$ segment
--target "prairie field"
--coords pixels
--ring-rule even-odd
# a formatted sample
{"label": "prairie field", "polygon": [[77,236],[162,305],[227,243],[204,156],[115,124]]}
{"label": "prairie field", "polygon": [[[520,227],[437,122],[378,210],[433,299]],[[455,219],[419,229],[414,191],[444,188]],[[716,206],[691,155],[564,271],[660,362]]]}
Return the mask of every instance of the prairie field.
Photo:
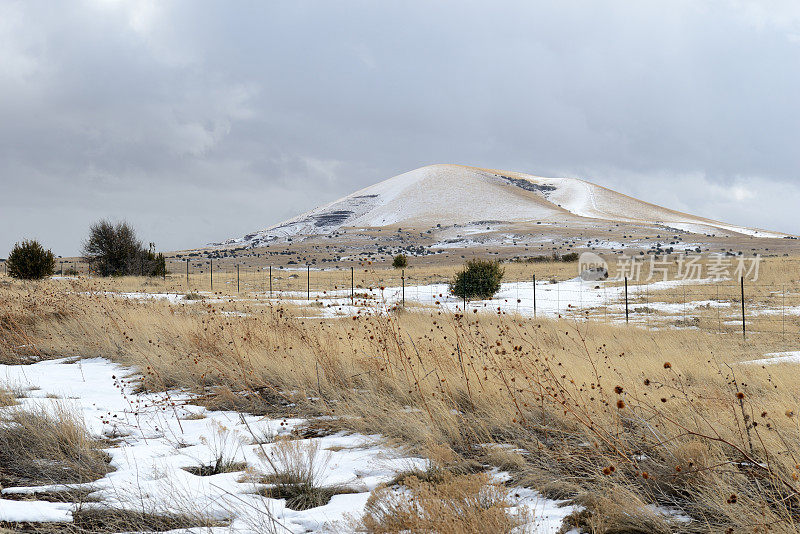
{"label": "prairie field", "polygon": [[[495,532],[524,529],[523,514],[512,514],[491,473],[503,472],[503,485],[532,491],[570,507],[561,531],[606,532],[794,532],[797,528],[800,482],[799,380],[792,363],[760,365],[747,362],[796,347],[797,317],[784,324],[784,335],[758,330],[746,334],[713,327],[625,323],[605,315],[536,317],[507,310],[452,309],[441,306],[387,307],[384,313],[355,313],[337,317],[314,316],[314,302],[221,291],[177,294],[166,299],[162,280],[136,278],[104,279],[78,277],[37,282],[0,281],[0,364],[15,365],[57,358],[103,358],[130,369],[135,391],[152,394],[176,391],[209,410],[303,420],[302,437],[354,433],[380,436],[383,442],[429,462],[373,490],[367,505],[347,528],[373,532],[427,531],[470,532],[478,516],[436,525],[421,510],[445,517],[453,498],[468,502]],[[106,472],[95,438],[73,430],[69,442],[87,450],[77,472],[100,477]],[[765,264],[763,283],[785,288],[794,306],[798,291],[787,259]],[[19,398],[12,383],[0,391],[0,399],[11,411]],[[414,514],[397,498],[397,486],[411,491]],[[486,507],[468,496],[488,489],[494,497]],[[10,482],[0,458],[1,484]],[[35,465],[24,477],[37,481]],[[24,527],[8,522],[11,531]]]}

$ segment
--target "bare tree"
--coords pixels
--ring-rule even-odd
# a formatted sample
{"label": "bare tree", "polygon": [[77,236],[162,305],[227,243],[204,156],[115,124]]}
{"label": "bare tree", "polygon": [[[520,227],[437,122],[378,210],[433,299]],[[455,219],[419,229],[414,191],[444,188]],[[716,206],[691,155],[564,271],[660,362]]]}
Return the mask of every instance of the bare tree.
{"label": "bare tree", "polygon": [[137,238],[135,230],[126,222],[112,223],[107,220],[101,220],[90,227],[89,238],[83,243],[82,252],[83,257],[91,264],[94,270],[103,276],[139,274],[154,274],[152,262],[156,259],[152,251],[148,252],[144,249],[141,241]]}

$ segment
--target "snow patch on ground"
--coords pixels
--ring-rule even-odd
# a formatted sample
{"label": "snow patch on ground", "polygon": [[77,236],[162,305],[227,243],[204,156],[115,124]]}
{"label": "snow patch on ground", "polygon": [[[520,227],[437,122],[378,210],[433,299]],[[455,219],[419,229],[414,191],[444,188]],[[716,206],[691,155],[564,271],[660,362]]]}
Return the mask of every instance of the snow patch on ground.
{"label": "snow patch on ground", "polygon": [[741,362],[741,364],[748,365],[771,365],[787,363],[800,363],[800,351],[789,351],[787,352],[781,352],[765,354],[766,358]]}
{"label": "snow patch on ground", "polygon": [[[273,419],[223,411],[209,411],[192,403],[189,396],[178,392],[157,394],[134,394],[135,378],[130,376],[131,370],[101,358],[81,360],[62,359],[17,366],[0,365],[0,381],[29,389],[29,396],[20,400],[22,407],[36,405],[49,409],[61,402],[83,416],[89,430],[96,435],[119,438],[119,444],[108,449],[114,470],[99,480],[88,484],[2,488],[2,496],[87,488],[101,503],[86,503],[82,506],[99,506],[146,512],[180,511],[232,522],[228,527],[190,529],[186,532],[241,533],[263,532],[272,519],[287,532],[352,532],[349,519],[361,515],[371,490],[393,478],[399,471],[427,468],[427,460],[406,455],[383,444],[379,436],[342,433],[292,442],[316,450],[321,467],[320,478],[323,485],[346,485],[355,493],[335,495],[327,505],[303,511],[290,510],[283,499],[270,499],[254,493],[258,486],[242,471],[199,477],[184,469],[212,464],[220,455],[226,459],[247,464],[248,469],[265,474],[274,473],[262,456],[272,454],[278,445],[274,440],[260,445],[253,443],[253,436],[282,436],[304,422],[300,419]],[[0,521],[53,522],[71,521],[74,505],[31,500],[19,501],[0,498]],[[529,489],[511,488],[515,508],[528,507],[535,513],[537,534],[557,533],[563,518],[571,511]]]}

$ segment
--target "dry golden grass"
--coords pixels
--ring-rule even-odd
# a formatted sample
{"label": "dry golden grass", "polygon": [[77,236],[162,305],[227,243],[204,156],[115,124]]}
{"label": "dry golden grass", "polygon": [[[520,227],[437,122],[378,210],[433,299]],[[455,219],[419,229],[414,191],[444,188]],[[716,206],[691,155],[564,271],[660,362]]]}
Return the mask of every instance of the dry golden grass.
{"label": "dry golden grass", "polygon": [[195,514],[178,513],[165,511],[157,512],[148,512],[132,511],[108,508],[80,508],[73,512],[73,521],[69,523],[13,523],[0,521],[0,534],[18,534],[22,533],[41,534],[110,534],[122,532],[154,532],[181,531],[192,528],[199,528],[222,527],[225,523]]}
{"label": "dry golden grass", "polygon": [[[246,318],[221,314],[235,304],[202,302],[182,305],[134,301],[87,293],[82,281],[70,283],[13,284],[0,289],[0,320],[18,325],[40,355],[105,356],[137,367],[144,375],[142,387],[157,389],[181,387],[214,401],[217,394],[247,410],[334,416],[328,427],[380,433],[450,466],[471,462],[509,469],[517,481],[557,496],[585,503],[588,511],[575,521],[601,532],[634,531],[632,516],[642,531],[659,530],[667,523],[650,513],[635,514],[602,504],[624,493],[632,508],[643,509],[638,503],[676,505],[696,521],[686,526],[668,524],[668,528],[691,530],[795,531],[800,505],[800,440],[796,374],[735,364],[777,348],[772,336],[739,337],[692,330],[655,331],[609,325],[598,321],[574,322],[479,314],[457,315],[437,311],[323,321],[298,318],[292,307],[239,302],[234,306],[247,312]],[[504,452],[494,444],[513,445],[515,452]],[[18,332],[0,331],[0,337],[16,336]]]}
{"label": "dry golden grass", "polygon": [[100,478],[109,471],[109,456],[98,448],[102,445],[89,434],[82,419],[62,405],[56,404],[51,412],[41,408],[13,408],[2,413],[0,425],[0,485],[33,485],[88,482]]}
{"label": "dry golden grass", "polygon": [[0,407],[7,407],[16,405],[17,403],[16,399],[12,391],[0,385]]}
{"label": "dry golden grass", "polygon": [[389,487],[378,488],[369,498],[360,527],[367,532],[378,534],[409,532],[435,532],[443,534],[496,534],[513,532],[523,518],[512,518],[509,514],[506,490],[501,486],[491,483],[487,474],[480,473],[460,475],[448,474],[435,481],[421,480],[413,476],[406,478],[404,482],[407,493],[400,493]]}

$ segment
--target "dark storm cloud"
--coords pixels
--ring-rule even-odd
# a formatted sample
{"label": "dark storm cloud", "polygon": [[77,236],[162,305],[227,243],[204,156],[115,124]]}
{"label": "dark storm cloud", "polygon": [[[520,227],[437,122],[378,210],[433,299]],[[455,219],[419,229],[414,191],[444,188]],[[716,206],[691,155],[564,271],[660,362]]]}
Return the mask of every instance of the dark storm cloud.
{"label": "dark storm cloud", "polygon": [[240,3],[91,1],[83,3],[5,2],[0,10],[0,257],[21,236],[39,237],[61,254],[75,253],[89,223],[100,217],[125,218],[136,224],[142,237],[168,249],[184,248],[247,233],[401,172],[429,163],[448,162],[518,170],[535,174],[579,176],[648,200],[735,223],[800,233],[797,141],[800,128],[800,11],[793,3],[651,2],[269,2]]}

